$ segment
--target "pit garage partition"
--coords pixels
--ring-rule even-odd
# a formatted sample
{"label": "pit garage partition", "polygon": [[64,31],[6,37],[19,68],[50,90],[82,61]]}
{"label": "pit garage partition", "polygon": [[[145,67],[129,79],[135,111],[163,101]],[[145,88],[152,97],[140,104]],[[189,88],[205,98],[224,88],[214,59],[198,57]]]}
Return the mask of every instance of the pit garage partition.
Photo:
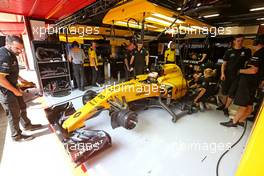
{"label": "pit garage partition", "polygon": [[254,125],[246,147],[236,174],[236,176],[263,176],[264,174],[263,164],[264,162],[264,102],[263,100],[261,108],[258,113],[257,118]]}

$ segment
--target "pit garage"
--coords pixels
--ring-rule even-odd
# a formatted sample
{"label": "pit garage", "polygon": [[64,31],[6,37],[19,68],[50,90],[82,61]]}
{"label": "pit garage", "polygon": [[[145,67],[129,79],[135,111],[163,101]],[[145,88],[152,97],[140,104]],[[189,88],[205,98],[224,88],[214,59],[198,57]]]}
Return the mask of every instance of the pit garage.
{"label": "pit garage", "polygon": [[263,104],[264,86],[264,3],[258,0],[250,1],[210,0],[179,0],[175,1],[163,0],[70,0],[28,0],[1,1],[0,16],[0,174],[7,176],[27,175],[54,176],[58,175],[69,176],[188,176],[263,176],[264,172],[261,167],[263,162],[264,108]]}

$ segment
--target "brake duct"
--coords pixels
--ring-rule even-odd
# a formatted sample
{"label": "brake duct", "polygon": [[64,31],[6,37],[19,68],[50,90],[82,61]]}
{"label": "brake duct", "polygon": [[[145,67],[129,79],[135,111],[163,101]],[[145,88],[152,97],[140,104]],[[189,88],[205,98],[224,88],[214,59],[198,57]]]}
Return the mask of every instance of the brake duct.
{"label": "brake duct", "polygon": [[120,127],[124,127],[126,129],[130,130],[136,127],[137,122],[138,124],[137,114],[133,111],[130,110],[126,102],[125,97],[122,97],[122,100],[121,100],[116,97],[114,97],[114,99],[108,101],[108,102],[110,105],[109,114],[111,118],[111,125],[113,129]]}

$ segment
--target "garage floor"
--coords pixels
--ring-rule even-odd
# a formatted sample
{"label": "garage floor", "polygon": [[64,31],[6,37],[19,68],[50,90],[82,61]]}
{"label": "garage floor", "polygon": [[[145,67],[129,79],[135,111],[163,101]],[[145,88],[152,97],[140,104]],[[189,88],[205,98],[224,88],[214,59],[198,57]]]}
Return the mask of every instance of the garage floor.
{"label": "garage floor", "polygon": [[[136,128],[130,131],[120,128],[113,130],[110,125],[110,119],[106,111],[96,118],[86,122],[90,129],[104,130],[110,134],[112,138],[113,146],[86,163],[88,176],[159,176],[163,175],[170,176],[214,176],[217,160],[224,151],[223,147],[232,145],[239,138],[243,131],[243,127],[231,128],[226,128],[219,125],[219,122],[227,120],[221,112],[213,110],[206,111],[184,116],[175,124],[171,122],[171,118],[167,112],[157,109],[151,109],[146,111],[142,111],[138,113],[139,122]],[[34,133],[38,137],[30,142],[18,143],[13,142],[10,137],[10,133],[8,128],[5,138],[0,138],[0,144],[5,140],[2,160],[1,165],[0,175],[16,176],[21,175],[33,176],[37,175],[50,176],[61,175],[65,176],[69,175],[73,175],[73,168],[67,155],[54,133],[52,135],[47,127]],[[220,166],[220,175],[225,176],[233,176],[239,163],[240,158],[253,123],[249,123],[245,136],[239,144],[224,157]],[[44,100],[41,98],[35,100],[29,108],[29,116],[33,122],[39,122],[47,125],[47,121],[39,103]],[[72,94],[66,97],[58,98],[47,97],[43,99],[50,105],[65,101],[74,97],[79,96],[83,93],[75,89]],[[82,106],[80,97],[72,101],[76,109]],[[3,129],[1,125],[1,135]]]}

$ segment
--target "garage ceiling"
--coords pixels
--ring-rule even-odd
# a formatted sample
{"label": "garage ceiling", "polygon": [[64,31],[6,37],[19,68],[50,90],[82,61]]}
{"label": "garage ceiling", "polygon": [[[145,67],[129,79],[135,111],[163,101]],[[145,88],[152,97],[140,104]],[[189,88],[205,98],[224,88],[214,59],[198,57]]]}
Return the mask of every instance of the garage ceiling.
{"label": "garage ceiling", "polygon": [[[249,11],[249,9],[259,7],[264,7],[264,0],[188,0],[188,6],[184,10],[186,15],[191,17],[196,18],[209,24],[216,26],[225,26],[248,25],[253,25],[260,24],[264,23],[264,20],[255,20],[264,17],[264,10],[257,11],[253,12]],[[174,10],[180,7],[183,0],[176,0],[178,1],[170,0],[148,0],[155,3],[168,8],[174,9]],[[213,14],[217,14],[218,12],[219,16],[210,18],[205,18],[202,16]]]}
{"label": "garage ceiling", "polygon": [[97,0],[0,0],[0,12],[15,14],[27,16],[35,18],[45,19],[56,20],[64,18],[85,7],[95,2]]}

